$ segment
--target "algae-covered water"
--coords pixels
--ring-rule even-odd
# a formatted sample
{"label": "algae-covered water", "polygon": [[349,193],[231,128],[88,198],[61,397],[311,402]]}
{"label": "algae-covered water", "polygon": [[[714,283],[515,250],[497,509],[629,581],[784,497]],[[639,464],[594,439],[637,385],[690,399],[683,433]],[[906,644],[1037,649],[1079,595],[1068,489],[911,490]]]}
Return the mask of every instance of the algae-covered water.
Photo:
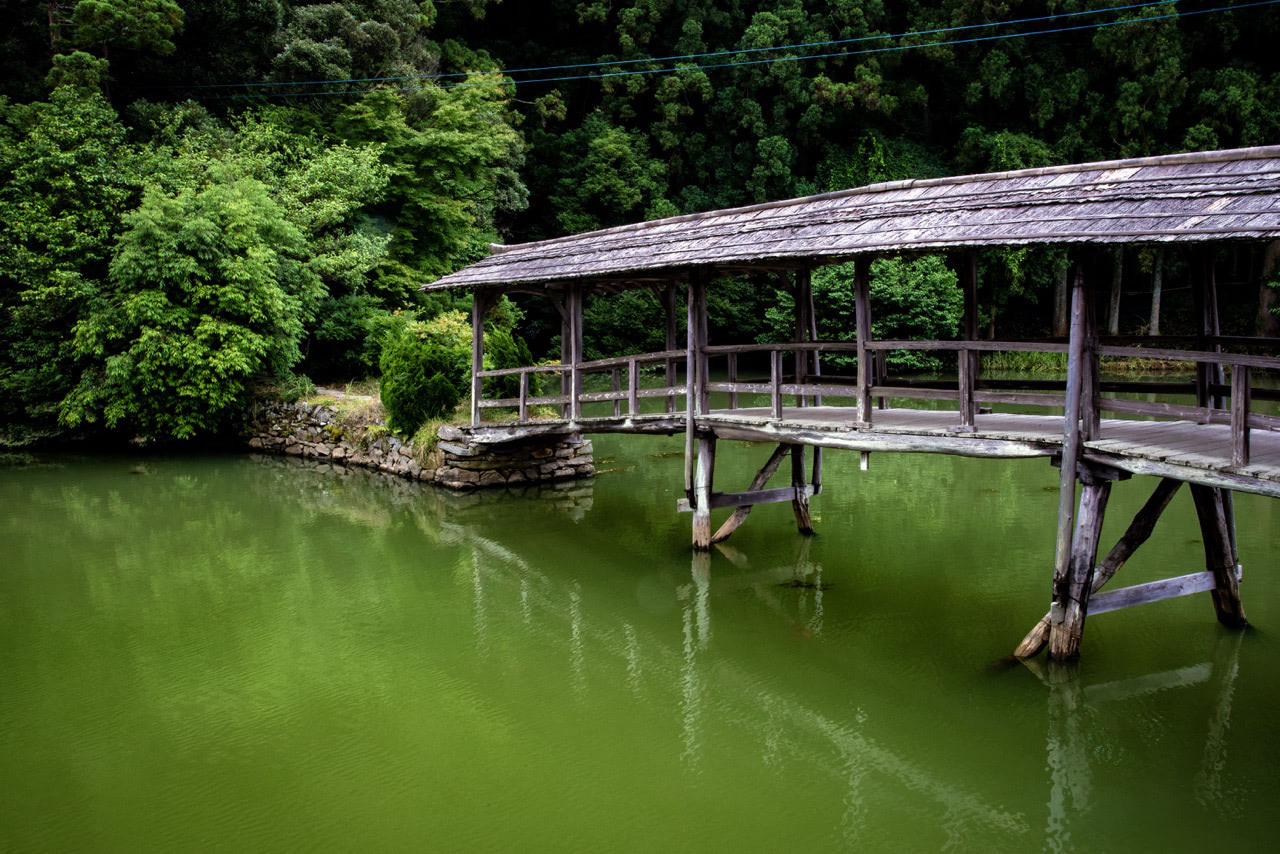
{"label": "algae-covered water", "polygon": [[[597,479],[565,489],[456,496],[368,472],[321,471],[289,459],[240,457],[50,457],[0,474],[0,851],[1061,851],[1270,850],[1280,785],[1280,501],[1237,496],[1245,607],[1256,628],[1238,635],[1219,628],[1204,594],[1091,618],[1077,671],[1030,668],[1004,658],[1048,604],[1057,473],[1046,463],[877,454],[863,473],[854,454],[827,452],[826,492],[813,500],[817,537],[798,537],[787,505],[761,506],[726,546],[699,560],[688,551],[689,517],[673,512],[681,483],[680,439],[597,437]],[[1189,495],[1180,495],[1117,585],[1200,570],[1204,559]],[[742,488],[769,449],[721,442],[717,476],[723,488]],[[1138,477],[1115,487],[1104,539],[1113,542],[1154,485]]]}

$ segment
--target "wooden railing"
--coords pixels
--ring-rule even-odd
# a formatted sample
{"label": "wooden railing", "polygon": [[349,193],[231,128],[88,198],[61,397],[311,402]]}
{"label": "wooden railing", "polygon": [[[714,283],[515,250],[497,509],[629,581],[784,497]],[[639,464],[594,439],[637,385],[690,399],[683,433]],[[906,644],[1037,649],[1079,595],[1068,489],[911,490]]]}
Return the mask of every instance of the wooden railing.
{"label": "wooden railing", "polygon": [[[515,408],[518,423],[529,422],[530,406],[561,406],[561,416],[576,421],[581,420],[583,403],[613,402],[613,417],[621,417],[623,401],[627,404],[626,415],[633,417],[640,414],[639,401],[648,398],[666,398],[666,412],[677,411],[677,401],[687,393],[687,385],[674,383],[677,362],[685,361],[687,351],[682,349],[641,354],[569,364],[556,364],[482,371],[475,375],[481,380],[493,377],[519,376],[519,392],[516,398],[479,399],[477,410]],[[558,375],[561,379],[561,394],[530,396],[530,377],[537,374]],[[655,388],[642,388],[640,384],[641,366],[663,364],[667,367],[665,384]],[[612,390],[600,392],[583,392],[583,380],[587,375],[605,373],[610,375]],[[627,388],[622,390],[622,380],[625,373]]]}
{"label": "wooden railing", "polygon": [[[740,409],[741,395],[766,395],[772,418],[783,418],[784,398],[793,398],[797,407],[822,406],[826,398],[854,400],[852,426],[867,428],[874,424],[873,400],[882,410],[890,398],[954,401],[957,407],[956,433],[974,431],[982,409],[995,404],[1066,409],[1066,381],[981,378],[978,359],[984,352],[1068,353],[1068,344],[1061,341],[951,341],[882,340],[864,342],[817,342],[706,346],[700,360],[688,360],[688,350],[677,349],[584,362],[481,371],[476,378],[519,376],[519,396],[479,400],[476,411],[515,408],[517,423],[529,422],[532,406],[560,406],[563,419],[581,421],[585,404],[612,403],[612,418],[637,417],[643,399],[665,398],[665,413],[679,412],[681,397],[701,401],[711,392],[727,394],[729,411]],[[1110,342],[1185,343],[1202,347],[1243,346],[1276,350],[1277,342],[1265,339],[1208,336],[1152,339],[1115,338],[1089,348],[1090,366],[1081,388],[1081,418],[1089,420],[1105,412],[1231,425],[1232,463],[1239,467],[1249,463],[1250,430],[1280,430],[1280,417],[1251,411],[1254,400],[1280,401],[1280,389],[1260,387],[1254,382],[1254,371],[1280,371],[1280,360],[1277,356],[1145,346],[1123,346]],[[1099,357],[1195,364],[1197,375],[1193,381],[1101,380],[1098,376]],[[890,351],[955,352],[959,370],[955,381],[890,377],[885,362]],[[705,373],[710,359],[725,359],[724,380],[699,379],[691,396],[688,382],[676,384],[678,363],[698,362],[698,373]],[[869,363],[855,377],[822,373],[821,354],[859,354]],[[768,376],[752,380],[739,377],[742,356],[757,356],[768,362]],[[561,378],[560,394],[532,395],[530,376],[555,375]],[[1196,404],[1125,399],[1114,395],[1135,393],[1192,396]],[[665,383],[657,387],[641,387],[642,368],[665,364]],[[596,373],[610,376],[609,391],[583,391],[583,378]]]}
{"label": "wooden railing", "polygon": [[[828,353],[856,353],[860,346],[850,342],[820,342],[709,346],[705,353],[726,360],[726,380],[707,383],[708,391],[728,393],[730,410],[738,409],[741,394],[768,395],[772,418],[782,418],[784,397],[794,396],[797,406],[821,405],[827,396],[855,400],[854,426],[868,427],[873,424],[872,398],[884,409],[886,398],[956,401],[958,410],[957,432],[973,431],[981,406],[993,404],[1065,408],[1067,383],[1062,380],[1000,380],[979,378],[978,359],[983,352],[1067,353],[1068,344],[1057,341],[933,341],[885,340],[865,342],[861,347],[872,364],[857,377],[823,376],[817,355]],[[1280,389],[1256,387],[1251,378],[1254,370],[1280,371],[1280,357],[1215,351],[1107,345],[1091,347],[1091,377],[1082,387],[1084,417],[1090,418],[1103,411],[1231,425],[1233,466],[1248,465],[1250,429],[1280,430],[1280,417],[1252,412],[1252,400],[1280,400]],[[1164,382],[1098,379],[1097,357],[1184,362],[1197,365],[1197,380]],[[885,364],[888,351],[954,351],[959,369],[956,381],[889,379]],[[1206,335],[1176,339],[1158,339],[1157,343],[1196,342],[1202,346],[1229,345],[1277,348],[1275,340]],[[739,379],[739,356],[765,353],[770,367],[767,381]],[[1196,396],[1196,405],[1122,399],[1112,394],[1151,393]],[[791,354],[792,371],[786,372],[784,354]],[[1230,383],[1224,382],[1225,368],[1230,367]]]}

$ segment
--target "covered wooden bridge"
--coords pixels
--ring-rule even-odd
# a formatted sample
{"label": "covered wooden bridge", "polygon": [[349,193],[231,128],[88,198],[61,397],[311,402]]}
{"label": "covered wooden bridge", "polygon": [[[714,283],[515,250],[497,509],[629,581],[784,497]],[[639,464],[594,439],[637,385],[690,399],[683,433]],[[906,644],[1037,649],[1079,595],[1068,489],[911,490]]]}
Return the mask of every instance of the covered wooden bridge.
{"label": "covered wooden bridge", "polygon": [[[1280,368],[1277,340],[1221,335],[1214,261],[1224,242],[1264,244],[1272,260],[1280,241],[1280,146],[1083,164],[992,174],[879,184],[837,193],[654,221],[528,244],[494,247],[492,256],[436,282],[429,289],[466,288],[474,292],[471,433],[475,442],[502,443],[551,433],[685,433],[685,496],[678,509],[693,511],[693,547],[703,549],[731,534],[755,504],[790,500],[801,532],[810,532],[808,499],[821,491],[823,448],[873,452],[924,452],[995,458],[1048,457],[1062,470],[1050,610],[1017,649],[1022,657],[1048,646],[1055,660],[1078,656],[1085,615],[1197,592],[1209,592],[1221,623],[1244,626],[1231,491],[1280,497],[1280,417],[1258,413],[1253,402],[1280,400],[1263,378]],[[1190,244],[1198,334],[1174,338],[1108,338],[1099,334],[1094,308],[1104,246]],[[980,341],[977,312],[977,249],[1030,245],[1066,246],[1070,260],[1070,330],[1067,339]],[[956,270],[965,300],[960,340],[873,340],[869,280],[874,258],[945,253]],[[719,345],[708,340],[707,291],[720,277],[772,274],[796,296],[795,340],[781,344]],[[482,317],[503,293],[543,295],[562,317],[562,363],[502,370],[483,370]],[[1158,517],[1184,482],[1191,486],[1205,543],[1206,572],[1103,593],[1096,593],[1150,534]],[[584,297],[638,288],[655,289],[666,308],[666,350],[594,361],[582,360]],[[852,261],[857,324],[854,341],[820,341],[810,273],[818,266]],[[1119,543],[1098,561],[1099,537],[1111,485],[1135,474],[1158,477],[1154,491]],[[999,351],[1065,353],[1066,381],[998,381],[981,376],[980,354]],[[737,493],[713,488],[717,438],[776,444],[776,448],[751,484]],[[884,357],[893,349],[955,352],[959,377],[947,382],[891,378]],[[1099,357],[1186,362],[1195,379],[1176,383],[1102,381]],[[856,357],[856,376],[833,376],[821,356],[839,351]],[[517,396],[485,399],[485,378],[517,376]],[[1183,404],[1125,398],[1131,392],[1180,394]],[[768,481],[789,457],[790,485],[769,489]],[[538,374],[560,379],[558,394],[536,393]],[[737,508],[717,532],[710,531],[713,508]],[[934,408],[908,408],[900,402],[924,399]],[[739,371],[755,363],[759,377]],[[688,319],[681,341],[679,312]]]}

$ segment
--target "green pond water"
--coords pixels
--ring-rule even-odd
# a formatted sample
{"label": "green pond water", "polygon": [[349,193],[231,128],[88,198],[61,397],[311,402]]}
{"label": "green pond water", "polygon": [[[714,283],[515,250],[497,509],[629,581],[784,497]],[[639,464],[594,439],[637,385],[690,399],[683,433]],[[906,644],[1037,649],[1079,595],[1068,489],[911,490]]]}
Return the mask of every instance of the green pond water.
{"label": "green pond water", "polygon": [[[1255,628],[1241,634],[1219,628],[1206,594],[1090,618],[1077,670],[1036,670],[1004,658],[1048,605],[1057,475],[1045,460],[989,461],[922,455],[875,455],[863,473],[856,454],[828,451],[824,493],[812,503],[818,536],[797,536],[788,504],[760,507],[726,546],[699,560],[688,549],[690,517],[673,512],[682,481],[681,438],[596,437],[597,479],[567,488],[457,496],[369,472],[321,472],[294,460],[243,457],[50,457],[0,474],[0,851],[1140,851],[1273,850],[1280,770],[1280,501],[1237,496],[1244,603]],[[1190,495],[1182,494],[1115,583],[1130,584],[1204,568]],[[721,488],[742,488],[769,448],[722,441],[717,476]],[[1114,490],[1104,540],[1114,542],[1155,483],[1136,477]]]}

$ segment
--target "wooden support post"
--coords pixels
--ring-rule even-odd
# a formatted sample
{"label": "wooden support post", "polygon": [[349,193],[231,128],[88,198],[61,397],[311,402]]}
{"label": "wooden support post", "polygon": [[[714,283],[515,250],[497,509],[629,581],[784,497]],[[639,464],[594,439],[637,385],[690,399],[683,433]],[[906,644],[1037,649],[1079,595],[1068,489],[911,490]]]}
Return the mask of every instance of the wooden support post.
{"label": "wooden support post", "polygon": [[[813,293],[811,271],[806,268],[803,272],[807,284],[806,291],[807,312],[809,327],[809,341],[814,342],[819,341],[818,334],[815,303]],[[821,353],[816,348],[812,353],[812,366],[811,373],[814,378],[821,378]],[[823,396],[817,393],[814,397],[814,406],[823,406]]]}
{"label": "wooden support post", "polygon": [[1099,339],[1096,310],[1092,296],[1093,288],[1088,272],[1085,272],[1086,302],[1084,317],[1084,347],[1081,377],[1080,408],[1079,420],[1082,442],[1099,438],[1100,428],[1100,412],[1097,401],[1100,391],[1100,366],[1097,351]]}
{"label": "wooden support post", "polygon": [[583,312],[584,290],[581,284],[573,284],[568,287],[567,299],[569,311],[571,335],[570,364],[570,405],[569,418],[575,422],[581,418],[582,377],[579,365],[583,360]]}
{"label": "wooden support post", "polygon": [[[811,281],[807,270],[802,270],[795,273],[795,312],[796,316],[795,339],[797,344],[805,343],[809,338],[810,323],[808,315],[811,303],[810,291]],[[796,384],[802,386],[807,382],[808,374],[809,352],[799,348],[794,354]],[[796,396],[796,406],[803,408],[809,404],[806,394],[801,393]]]}
{"label": "wooden support post", "polygon": [[[960,423],[956,432],[973,432],[975,423],[976,407],[974,395],[978,375],[979,357],[977,351],[961,350],[958,354],[958,367],[960,391]],[[962,333],[965,341],[975,341],[978,333],[977,300],[977,251],[967,249],[959,266],[959,275],[963,298]]]}
{"label": "wooden support post", "polygon": [[1247,620],[1240,597],[1238,580],[1236,574],[1237,557],[1234,550],[1226,512],[1223,489],[1191,484],[1191,490],[1201,529],[1206,559],[1206,568],[1214,574],[1216,587],[1211,593],[1218,621],[1228,627],[1241,628],[1247,625]]}
{"label": "wooden support post", "polygon": [[810,483],[813,488],[814,494],[820,494],[822,489],[823,448],[819,446],[813,446],[813,465]]}
{"label": "wooden support post", "polygon": [[711,496],[713,481],[716,441],[713,436],[698,437],[698,449],[697,468],[693,500],[694,506],[692,530],[692,543],[695,550],[708,550],[711,544],[711,515],[712,505]]}
{"label": "wooden support post", "polygon": [[1096,554],[1104,516],[1111,488],[1111,480],[1089,478],[1083,484],[1068,570],[1061,582],[1055,575],[1054,601],[1052,606],[1049,645],[1049,657],[1055,661],[1068,661],[1078,657],[1088,608],[1088,599],[1093,585]]}
{"label": "wooden support post", "polygon": [[[755,476],[748,487],[748,492],[755,492],[763,489],[777,470],[782,460],[787,454],[789,446],[785,444],[780,444],[775,449],[764,465]],[[743,524],[751,511],[752,505],[744,505],[737,508],[715,533],[711,539],[711,543],[719,543],[729,538],[735,530]]]}
{"label": "wooden support post", "polygon": [[792,486],[795,492],[792,501],[793,512],[799,532],[804,535],[812,535],[814,532],[809,510],[809,501],[806,483],[804,447],[798,444],[791,447]]}
{"label": "wooden support post", "polygon": [[519,390],[518,421],[523,423],[528,421],[528,401],[529,381],[530,375],[527,371],[520,374]]}
{"label": "wooden support post", "polygon": [[476,426],[481,423],[481,414],[480,403],[483,393],[483,378],[478,375],[483,371],[484,335],[483,321],[487,308],[487,295],[478,289],[473,292],[472,321],[472,360],[471,369],[472,373],[471,404],[471,425]]}
{"label": "wooden support post", "polygon": [[959,399],[960,423],[953,429],[957,432],[965,433],[974,431],[976,409],[974,395],[976,382],[973,373],[973,363],[971,351],[962,349],[958,354],[959,382]]}
{"label": "wooden support post", "polygon": [[[669,283],[665,288],[663,294],[663,301],[665,316],[665,349],[669,351],[677,349],[679,343],[677,305],[677,295],[675,283]],[[665,363],[665,383],[668,390],[676,384],[677,374],[676,363],[668,358]],[[675,398],[669,395],[665,398],[665,412],[675,412],[676,406]]]}
{"label": "wooden support post", "polygon": [[628,415],[634,418],[639,414],[638,396],[639,378],[637,359],[633,358],[628,361]]}
{"label": "wooden support post", "polygon": [[690,277],[687,293],[686,357],[686,418],[684,487],[687,499],[694,502],[694,471],[696,455],[695,448],[695,415],[697,356],[697,313],[695,293],[701,288],[701,278],[696,273]]}
{"label": "wooden support post", "polygon": [[[1165,478],[1159,481],[1153,493],[1132,521],[1121,538],[1096,568],[1090,592],[1095,594],[1111,579],[1138,548],[1150,538],[1156,523],[1182,484],[1181,481]],[[1038,654],[1048,642],[1050,633],[1051,615],[1047,612],[1027,635],[1013,654],[1019,658],[1029,658]]]}
{"label": "wooden support post", "polygon": [[[1063,654],[1073,648],[1069,632],[1082,628],[1082,620],[1079,626],[1067,623],[1067,608],[1072,601],[1070,593],[1076,585],[1072,572],[1073,534],[1076,530],[1075,503],[1075,485],[1081,440],[1079,424],[1081,388],[1083,380],[1088,292],[1081,267],[1077,263],[1072,280],[1070,337],[1068,351],[1068,370],[1064,422],[1064,438],[1060,480],[1060,489],[1051,608],[1051,655],[1054,654],[1053,634],[1059,635],[1058,651]],[[1079,611],[1079,597],[1074,600],[1074,610]],[[1074,640],[1077,653],[1079,640],[1077,635]]]}
{"label": "wooden support post", "polygon": [[[621,391],[621,368],[613,368],[611,371],[611,391],[617,393]],[[621,399],[616,397],[613,401],[613,417],[621,417]]]}
{"label": "wooden support post", "polygon": [[[727,382],[734,385],[738,380],[738,353],[730,353],[726,355],[727,361]],[[729,410],[735,410],[738,408],[738,393],[736,389],[729,392]]]}
{"label": "wooden support post", "polygon": [[709,357],[706,351],[708,340],[707,289],[709,277],[706,271],[695,271],[691,284],[694,299],[696,335],[696,384],[697,388],[696,401],[698,415],[706,415],[709,411]]}
{"label": "wooden support post", "polygon": [[1232,462],[1233,466],[1245,466],[1249,464],[1250,454],[1250,428],[1248,422],[1250,407],[1250,367],[1233,364],[1231,376],[1231,414]]}
{"label": "wooden support post", "polygon": [[868,256],[859,256],[855,261],[855,318],[857,349],[857,419],[861,426],[869,426],[872,420],[870,388],[874,378],[871,362],[871,352],[866,345],[871,339],[871,322],[869,288],[869,271],[871,260]]}
{"label": "wooden support post", "polygon": [[783,410],[780,388],[782,377],[782,351],[778,349],[770,350],[771,376],[771,414],[774,419],[781,419]]}

